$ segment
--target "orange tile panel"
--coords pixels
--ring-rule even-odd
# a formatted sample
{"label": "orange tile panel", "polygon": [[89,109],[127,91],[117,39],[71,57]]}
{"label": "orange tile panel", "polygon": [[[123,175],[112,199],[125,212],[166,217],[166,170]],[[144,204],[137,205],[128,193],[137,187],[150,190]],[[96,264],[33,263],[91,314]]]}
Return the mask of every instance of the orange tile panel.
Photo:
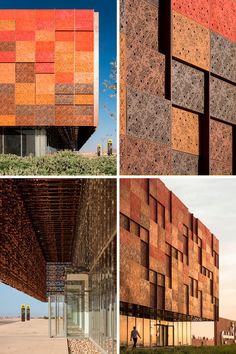
{"label": "orange tile panel", "polygon": [[0,126],[15,126],[16,120],[15,115],[7,115],[9,116],[4,115],[0,115]]}
{"label": "orange tile panel", "polygon": [[35,104],[35,84],[17,83],[15,87],[15,100],[16,104],[21,105],[31,105]]}
{"label": "orange tile panel", "polygon": [[36,74],[36,94],[54,94],[55,90],[55,75],[53,74]]}
{"label": "orange tile panel", "polygon": [[74,51],[74,42],[72,41],[57,41],[55,44],[55,50],[56,54],[71,52],[72,54]]}
{"label": "orange tile panel", "polygon": [[55,42],[53,41],[37,41],[36,44],[36,52],[45,51],[53,52],[55,49]]}
{"label": "orange tile panel", "polygon": [[55,72],[55,82],[58,83],[74,83],[74,73],[72,72],[65,73],[61,73],[57,72],[56,74]]}
{"label": "orange tile panel", "polygon": [[55,59],[54,51],[43,51],[39,52],[36,52],[35,59],[36,62],[50,63],[54,63]]}
{"label": "orange tile panel", "polygon": [[55,95],[53,94],[36,94],[36,104],[42,105],[40,104],[46,105],[48,104],[52,105],[50,104],[55,104]]}
{"label": "orange tile panel", "polygon": [[41,30],[39,30],[35,32],[35,40],[38,41],[54,41],[55,39],[55,32],[53,31]]}
{"label": "orange tile panel", "polygon": [[75,83],[88,84],[92,84],[94,81],[94,73],[92,72],[79,72],[81,73],[75,72]]}
{"label": "orange tile panel", "polygon": [[15,83],[15,64],[13,63],[0,63],[0,83]]}
{"label": "orange tile panel", "polygon": [[199,155],[199,115],[173,107],[172,110],[172,149],[196,155]]}
{"label": "orange tile panel", "polygon": [[93,72],[94,70],[94,61],[93,52],[76,52],[75,55],[75,71],[78,72]]}
{"label": "orange tile panel", "polygon": [[74,10],[56,10],[55,13],[55,26],[56,30],[74,30]]}
{"label": "orange tile panel", "polygon": [[15,21],[13,20],[0,20],[0,31],[15,31]]}
{"label": "orange tile panel", "polygon": [[191,19],[199,23],[204,26],[204,27],[209,28],[210,8],[210,0],[179,0],[173,0],[173,10],[174,10]]}
{"label": "orange tile panel", "polygon": [[78,51],[93,51],[94,49],[94,32],[85,32],[79,31],[81,32],[75,32],[75,50]]}
{"label": "orange tile panel", "polygon": [[68,55],[66,56],[65,56],[60,59],[56,58],[58,59],[55,61],[55,72],[72,72],[74,68],[74,59],[73,55]]}
{"label": "orange tile panel", "polygon": [[78,30],[82,30],[89,31],[93,30],[94,22],[94,11],[92,10],[75,10],[75,29]]}
{"label": "orange tile panel", "polygon": [[16,30],[25,31],[30,31],[35,30],[35,24],[36,26],[35,18],[36,14],[35,10],[21,10],[15,12],[16,24]]}
{"label": "orange tile panel", "polygon": [[94,102],[94,96],[92,95],[76,95],[75,98],[75,104],[83,104],[81,105],[93,104]]}
{"label": "orange tile panel", "polygon": [[74,31],[56,31],[55,34],[55,40],[58,41],[74,41],[74,37],[75,35]]}
{"label": "orange tile panel", "polygon": [[200,25],[193,21],[173,11],[173,56],[204,69],[209,70],[210,62],[210,35],[209,30]]}
{"label": "orange tile panel", "polygon": [[211,30],[212,30],[219,33],[223,36],[233,41],[234,43],[236,40],[236,1],[234,0],[211,0]]}
{"label": "orange tile panel", "polygon": [[16,44],[16,61],[19,62],[35,62],[35,42],[31,41],[17,41]]}

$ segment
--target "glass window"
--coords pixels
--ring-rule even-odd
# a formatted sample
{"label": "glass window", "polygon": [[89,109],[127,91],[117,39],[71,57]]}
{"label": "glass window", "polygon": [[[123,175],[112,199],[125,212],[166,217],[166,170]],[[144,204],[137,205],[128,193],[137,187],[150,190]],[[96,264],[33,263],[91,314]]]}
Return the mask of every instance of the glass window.
{"label": "glass window", "polygon": [[165,228],[165,208],[162,204],[158,202],[157,204],[158,212],[158,224],[163,228]]}
{"label": "glass window", "polygon": [[138,338],[138,343],[137,341],[138,346],[143,346],[144,328],[143,329],[144,325],[144,321],[143,318],[136,318],[136,328],[138,331],[141,337],[141,338],[142,339]]}
{"label": "glass window", "polygon": [[2,141],[3,135],[3,128],[0,128],[0,153],[3,153],[3,145]]}
{"label": "glass window", "polygon": [[135,222],[131,220],[130,221],[130,232],[134,234],[139,237],[140,237],[140,226]]}
{"label": "glass window", "polygon": [[147,268],[149,267],[149,249],[148,244],[143,241],[141,241],[141,265]]}
{"label": "glass window", "polygon": [[31,129],[22,129],[22,156],[35,155],[35,130]]}
{"label": "glass window", "polygon": [[120,316],[120,345],[127,345],[129,340],[128,335],[128,320],[127,316],[121,315]]}
{"label": "glass window", "polygon": [[150,322],[151,325],[150,330],[150,337],[151,345],[152,347],[156,347],[158,344],[157,345],[158,338],[158,334],[157,330],[156,321],[152,320]]}
{"label": "glass window", "polygon": [[121,228],[122,226],[125,230],[130,231],[130,221],[128,217],[122,214],[120,214],[120,222]]}
{"label": "glass window", "polygon": [[151,196],[150,197],[150,217],[156,224],[157,222],[157,200]]}
{"label": "glass window", "polygon": [[21,155],[21,131],[20,129],[6,128],[4,130],[4,153],[6,154],[10,154]]}
{"label": "glass window", "polygon": [[144,319],[144,345],[145,346],[149,347],[150,345],[150,321],[152,320],[148,319]]}

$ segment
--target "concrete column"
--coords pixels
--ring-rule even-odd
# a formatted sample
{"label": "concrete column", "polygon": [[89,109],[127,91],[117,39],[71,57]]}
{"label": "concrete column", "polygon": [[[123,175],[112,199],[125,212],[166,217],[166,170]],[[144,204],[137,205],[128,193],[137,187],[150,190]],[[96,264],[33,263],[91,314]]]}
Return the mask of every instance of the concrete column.
{"label": "concrete column", "polygon": [[44,128],[37,128],[39,129],[35,129],[35,155],[38,157],[45,156],[47,152],[47,138],[46,129]]}

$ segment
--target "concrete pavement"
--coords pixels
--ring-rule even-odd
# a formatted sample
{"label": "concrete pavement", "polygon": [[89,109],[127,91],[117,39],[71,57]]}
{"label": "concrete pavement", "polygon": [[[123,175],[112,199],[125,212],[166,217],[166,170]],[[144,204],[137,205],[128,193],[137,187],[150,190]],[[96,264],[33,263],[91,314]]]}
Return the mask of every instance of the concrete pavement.
{"label": "concrete pavement", "polygon": [[4,324],[0,326],[0,354],[68,354],[67,342],[66,338],[48,338],[48,320],[42,319],[32,319],[31,321],[23,322],[16,322],[12,323]]}

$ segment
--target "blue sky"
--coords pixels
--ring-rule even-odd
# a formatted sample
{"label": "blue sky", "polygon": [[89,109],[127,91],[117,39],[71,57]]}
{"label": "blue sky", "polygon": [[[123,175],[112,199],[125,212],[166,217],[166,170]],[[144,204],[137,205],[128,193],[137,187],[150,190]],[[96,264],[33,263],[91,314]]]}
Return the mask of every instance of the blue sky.
{"label": "blue sky", "polygon": [[107,93],[103,92],[103,87],[102,83],[104,80],[109,78],[110,70],[110,62],[116,58],[116,0],[76,0],[78,1],[70,0],[65,1],[55,0],[41,0],[37,2],[26,0],[9,0],[7,1],[2,1],[0,7],[3,8],[39,8],[43,9],[56,8],[64,8],[71,9],[69,8],[93,9],[99,13],[100,23],[100,43],[99,47],[100,55],[100,65],[99,69],[100,73],[100,115],[99,126],[96,131],[87,142],[81,150],[86,152],[95,151],[98,143],[103,144],[104,139],[107,139],[112,136],[114,147],[116,146],[116,121],[111,119],[104,109],[104,106],[107,106],[111,112],[116,113],[116,98],[110,98]]}
{"label": "blue sky", "polygon": [[45,316],[49,315],[48,314],[48,304],[39,301],[13,288],[2,283],[0,283],[0,316],[20,316],[20,312],[21,304],[30,305],[31,311],[31,317]]}

